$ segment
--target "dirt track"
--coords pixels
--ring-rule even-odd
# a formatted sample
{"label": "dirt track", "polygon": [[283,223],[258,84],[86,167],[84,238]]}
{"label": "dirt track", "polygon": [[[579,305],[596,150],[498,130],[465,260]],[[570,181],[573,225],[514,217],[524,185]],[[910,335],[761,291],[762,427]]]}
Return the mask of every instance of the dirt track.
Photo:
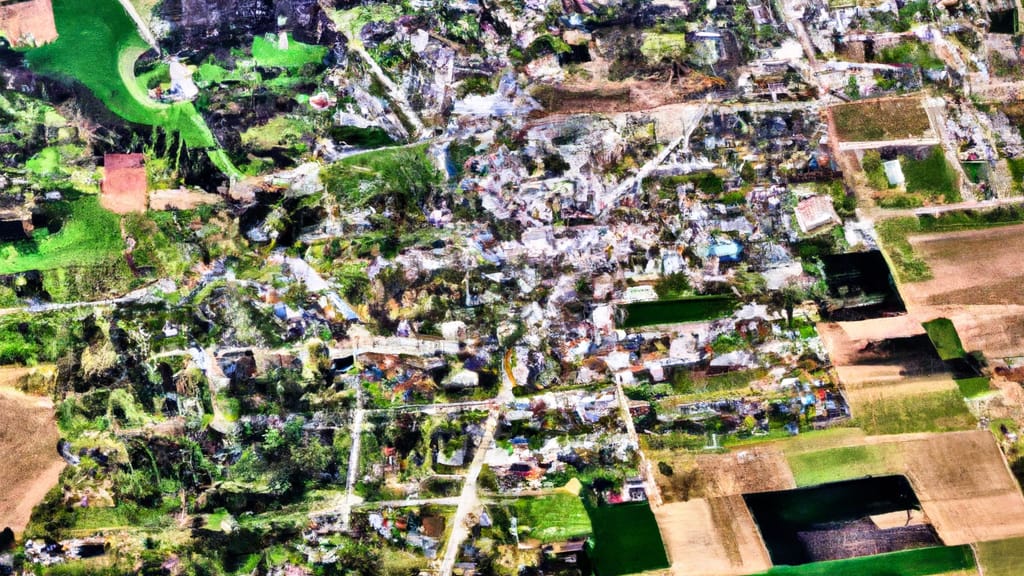
{"label": "dirt track", "polygon": [[9,526],[19,535],[28,523],[33,508],[55,484],[65,464],[58,456],[55,448],[59,435],[54,419],[52,402],[46,398],[22,394],[0,382],[0,446],[0,453],[4,453],[4,461],[18,465],[0,467],[0,485],[5,487],[0,493],[0,527]]}

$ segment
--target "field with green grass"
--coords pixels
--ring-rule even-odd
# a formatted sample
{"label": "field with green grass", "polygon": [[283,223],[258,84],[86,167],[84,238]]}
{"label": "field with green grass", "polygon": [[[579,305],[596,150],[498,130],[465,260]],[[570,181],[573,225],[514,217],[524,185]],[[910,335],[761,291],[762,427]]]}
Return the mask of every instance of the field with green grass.
{"label": "field with green grass", "polygon": [[1019,576],[1024,566],[1024,537],[1005,540],[978,543],[976,546],[979,563],[985,576]]}
{"label": "field with green grass", "polygon": [[327,48],[322,46],[305,44],[295,40],[289,36],[287,49],[281,50],[278,45],[276,37],[259,36],[253,37],[252,54],[258,66],[267,67],[292,68],[298,68],[308,63],[316,64],[322,62],[327,53]]}
{"label": "field with green grass", "polygon": [[807,452],[787,455],[787,459],[798,487],[819,485],[823,483],[854,479],[870,475],[883,475],[891,472],[889,453],[899,447],[880,444],[872,445],[840,447],[813,452]]}
{"label": "field with green grass", "polygon": [[893,99],[872,100],[838,105],[831,108],[836,131],[842,141],[876,141],[919,137],[930,128],[930,122],[919,98],[899,98]]}
{"label": "field with green grass", "polygon": [[915,253],[909,241],[909,236],[921,232],[921,226],[918,217],[910,217],[901,217],[889,219],[876,223],[876,229],[883,249],[887,255],[892,265],[895,277],[901,282],[917,282],[932,279],[932,272],[925,261]]}
{"label": "field with green grass", "polygon": [[731,295],[714,295],[712,296],[697,296],[675,300],[662,300],[650,302],[636,302],[625,306],[626,317],[621,327],[629,328],[656,325],[702,321],[724,317],[731,313],[736,307],[736,300]]}
{"label": "field with green grass", "polygon": [[935,348],[939,356],[942,360],[951,360],[963,358],[966,354],[956,329],[952,321],[946,318],[940,318],[921,324],[925,329],[928,336]]}
{"label": "field with green grass", "polygon": [[139,36],[134,23],[116,0],[96,0],[92,2],[73,0],[53,0],[53,7],[59,38],[52,43],[26,51],[28,67],[39,73],[75,80],[84,85],[112,111],[129,122],[163,128],[180,134],[185,143],[192,148],[205,149],[216,147],[215,138],[191,102],[164,104],[153,101],[135,78],[134,62],[151,47]]}
{"label": "field with green grass", "polygon": [[918,432],[938,432],[973,429],[977,422],[968,409],[958,389],[899,397],[873,400],[854,407],[854,422],[871,435],[911,433]]}
{"label": "field with green grass", "polygon": [[927,157],[920,160],[909,158],[900,159],[906,182],[907,193],[922,193],[931,198],[941,198],[947,203],[954,203],[962,200],[958,187],[958,175],[947,162],[941,147],[935,146]]}
{"label": "field with green grass", "polygon": [[977,377],[973,378],[967,378],[955,380],[962,395],[966,398],[974,398],[987,395],[992,389],[990,385],[990,379],[986,377]]}
{"label": "field with green grass", "polygon": [[939,575],[962,570],[973,570],[975,566],[973,555],[968,545],[959,546],[923,548],[865,557],[808,564],[797,566],[778,566],[755,576],[924,576]]}
{"label": "field with green grass", "polygon": [[669,564],[658,526],[650,506],[645,502],[604,506],[587,509],[594,532],[595,545],[591,556],[597,576],[619,576],[653,570],[668,568]]}
{"label": "field with green grass", "polygon": [[0,249],[0,274],[11,274],[32,270],[48,270],[58,268],[87,266],[107,261],[117,256],[124,248],[119,228],[119,216],[100,207],[97,197],[86,196],[70,203],[70,213],[64,226],[55,234],[48,234],[46,229],[36,230],[32,239],[4,245]]}
{"label": "field with green grass", "polygon": [[513,507],[518,519],[520,539],[537,539],[544,543],[563,541],[576,537],[587,537],[592,533],[591,522],[581,499],[577,496],[567,493],[562,493],[536,498],[518,498]]}

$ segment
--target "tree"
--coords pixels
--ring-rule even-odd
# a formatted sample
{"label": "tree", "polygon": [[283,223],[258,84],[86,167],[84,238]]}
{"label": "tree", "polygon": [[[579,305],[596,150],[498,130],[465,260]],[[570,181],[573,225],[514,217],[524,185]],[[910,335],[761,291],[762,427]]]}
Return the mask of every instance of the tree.
{"label": "tree", "polygon": [[677,296],[687,292],[690,288],[689,278],[685,272],[676,272],[660,279],[655,286],[655,290],[660,298],[667,298],[673,296]]}
{"label": "tree", "polygon": [[853,100],[860,99],[860,88],[856,76],[851,75],[848,79],[847,85],[844,91],[847,97]]}

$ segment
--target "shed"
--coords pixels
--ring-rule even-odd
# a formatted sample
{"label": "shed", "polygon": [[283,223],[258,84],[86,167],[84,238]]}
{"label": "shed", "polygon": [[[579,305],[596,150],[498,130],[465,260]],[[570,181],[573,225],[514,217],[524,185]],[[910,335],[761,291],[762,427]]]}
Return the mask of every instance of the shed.
{"label": "shed", "polygon": [[803,233],[809,233],[830,225],[839,223],[840,219],[835,211],[831,198],[826,196],[811,196],[800,201],[797,205],[795,213],[799,227]]}
{"label": "shed", "polygon": [[895,159],[883,163],[883,167],[887,179],[890,186],[896,187],[905,184],[905,179],[899,159]]}

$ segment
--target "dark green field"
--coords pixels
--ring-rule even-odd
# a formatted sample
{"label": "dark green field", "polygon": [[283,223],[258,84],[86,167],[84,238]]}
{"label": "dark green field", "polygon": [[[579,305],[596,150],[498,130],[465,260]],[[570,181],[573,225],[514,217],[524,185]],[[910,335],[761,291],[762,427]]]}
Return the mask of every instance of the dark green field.
{"label": "dark green field", "polygon": [[668,568],[669,564],[656,520],[647,502],[632,504],[624,504],[587,508],[593,528],[595,542],[592,558],[597,576],[618,576],[651,570]]}
{"label": "dark green field", "polygon": [[822,562],[797,566],[778,566],[755,576],[926,576],[943,574],[959,570],[971,570],[976,567],[969,545],[961,546],[922,548],[886,554],[850,559]]}
{"label": "dark green field", "polygon": [[714,295],[712,296],[698,296],[675,300],[664,300],[649,302],[639,302],[625,305],[626,316],[621,327],[630,328],[655,325],[703,321],[727,316],[735,309],[736,301],[731,295]]}
{"label": "dark green field", "polygon": [[943,360],[951,360],[963,358],[966,354],[956,329],[952,321],[946,318],[939,318],[923,324],[929,338],[935,347],[939,357]]}

